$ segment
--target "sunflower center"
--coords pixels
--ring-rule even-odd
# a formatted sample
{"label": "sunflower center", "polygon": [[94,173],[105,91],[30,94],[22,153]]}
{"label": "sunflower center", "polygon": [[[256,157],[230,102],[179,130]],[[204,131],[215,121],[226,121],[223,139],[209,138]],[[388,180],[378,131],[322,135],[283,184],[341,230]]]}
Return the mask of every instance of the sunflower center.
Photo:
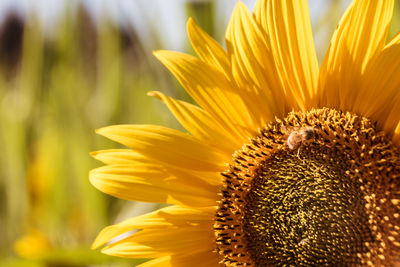
{"label": "sunflower center", "polygon": [[304,112],[292,112],[282,121],[278,120],[269,124],[241,150],[236,152],[231,167],[223,173],[224,183],[214,225],[218,250],[223,264],[230,266],[339,266],[389,265],[400,260],[400,153],[385,134],[376,130],[375,125],[365,118],[355,115],[325,108]]}
{"label": "sunflower center", "polygon": [[360,183],[347,179],[345,171],[351,168],[345,155],[326,156],[326,151],[320,149],[319,145],[310,145],[305,147],[299,156],[287,150],[280,151],[273,153],[267,161],[260,166],[252,182],[251,187],[246,197],[247,202],[243,228],[247,239],[247,248],[257,264],[262,267],[270,264],[277,265],[290,262],[296,265],[322,263],[326,262],[337,263],[338,258],[347,257],[352,264],[352,256],[359,252],[367,251],[363,241],[374,241],[371,232],[367,226],[368,216],[361,212],[366,203],[359,189]]}

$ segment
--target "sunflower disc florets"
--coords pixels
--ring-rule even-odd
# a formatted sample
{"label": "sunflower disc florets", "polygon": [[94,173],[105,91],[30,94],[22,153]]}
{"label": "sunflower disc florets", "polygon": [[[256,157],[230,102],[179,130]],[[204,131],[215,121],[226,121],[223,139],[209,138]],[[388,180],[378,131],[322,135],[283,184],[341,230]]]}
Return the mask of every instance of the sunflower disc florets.
{"label": "sunflower disc florets", "polygon": [[[378,266],[382,265],[389,266],[400,258],[400,155],[398,150],[386,135],[378,131],[373,123],[367,119],[350,113],[325,108],[312,110],[308,112],[292,112],[283,120],[277,120],[269,124],[247,145],[235,153],[234,162],[224,174],[224,183],[214,225],[218,250],[223,264],[236,266]],[[296,134],[297,141],[291,145],[290,140]]]}

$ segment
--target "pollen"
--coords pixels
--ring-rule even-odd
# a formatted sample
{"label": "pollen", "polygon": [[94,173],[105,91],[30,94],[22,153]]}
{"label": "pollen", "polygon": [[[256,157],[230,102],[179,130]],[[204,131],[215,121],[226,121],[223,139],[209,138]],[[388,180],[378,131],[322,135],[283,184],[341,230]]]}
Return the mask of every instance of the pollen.
{"label": "pollen", "polygon": [[214,228],[220,263],[229,266],[390,266],[400,260],[400,215],[400,152],[392,143],[390,137],[378,130],[375,124],[366,118],[332,109],[313,109],[308,112],[292,112],[282,120],[277,119],[266,126],[251,141],[240,150],[236,151],[229,169],[222,173],[224,181],[215,217]]}

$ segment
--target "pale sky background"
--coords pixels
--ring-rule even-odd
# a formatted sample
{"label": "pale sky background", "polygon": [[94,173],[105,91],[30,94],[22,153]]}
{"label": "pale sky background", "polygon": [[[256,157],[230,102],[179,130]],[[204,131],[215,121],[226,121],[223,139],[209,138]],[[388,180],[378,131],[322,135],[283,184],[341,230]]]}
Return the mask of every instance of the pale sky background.
{"label": "pale sky background", "polygon": [[[146,38],[146,34],[150,34],[150,27],[157,29],[165,49],[182,50],[185,44],[186,32],[186,26],[184,4],[187,0],[0,0],[0,23],[2,22],[7,11],[11,9],[22,15],[28,14],[32,12],[38,12],[42,22],[49,30],[60,15],[67,7],[67,5],[75,5],[80,2],[85,4],[96,20],[104,14],[117,21],[134,25],[136,30],[142,38]],[[235,0],[216,0],[217,13],[218,18],[216,21],[222,24],[219,30],[224,31],[236,2]],[[329,0],[309,0],[310,14],[312,22],[325,10]],[[243,0],[243,2],[252,10],[256,0]],[[351,0],[345,0],[341,8],[344,10]],[[157,27],[153,25],[156,21]]]}

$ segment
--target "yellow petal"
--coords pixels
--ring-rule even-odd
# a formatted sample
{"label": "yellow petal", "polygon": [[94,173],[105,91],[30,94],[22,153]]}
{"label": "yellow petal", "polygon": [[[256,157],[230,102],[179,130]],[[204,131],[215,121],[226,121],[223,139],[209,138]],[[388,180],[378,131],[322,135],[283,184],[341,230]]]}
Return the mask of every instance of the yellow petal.
{"label": "yellow petal", "polygon": [[341,20],[334,34],[328,51],[322,64],[320,74],[320,86],[321,92],[320,105],[352,111],[354,107],[356,98],[356,91],[364,89],[360,87],[361,76],[364,71],[368,61],[381,51],[384,46],[390,21],[393,13],[394,0],[378,0],[374,1],[354,0]]}
{"label": "yellow petal", "polygon": [[209,250],[211,251],[204,251],[196,253],[182,254],[172,255],[171,258],[171,265],[175,267],[184,267],[191,266],[202,267],[219,266],[219,258],[215,251]]}
{"label": "yellow petal", "polygon": [[252,128],[256,129],[261,127],[273,117],[271,109],[260,97],[259,95],[254,92],[250,92],[243,87],[238,87],[236,83],[233,82],[234,78],[232,74],[230,58],[225,50],[196,24],[192,18],[188,22],[188,32],[193,47],[201,59],[208,64],[215,67],[222,72],[231,83],[232,90],[236,92],[242,98],[250,117],[252,121]]}
{"label": "yellow petal", "polygon": [[398,105],[395,101],[399,98],[400,78],[400,35],[398,35],[375,57],[369,62],[363,75],[363,80],[360,87],[362,89],[357,94],[354,109],[354,111],[377,122],[379,127],[389,133],[393,133],[400,119],[400,110]]}
{"label": "yellow petal", "polygon": [[143,258],[148,257],[150,258],[166,256],[170,254],[188,254],[206,252],[211,252],[215,247],[214,234],[211,221],[209,227],[200,226],[171,228],[167,230],[149,229],[145,229],[135,233],[131,236],[122,240],[106,246],[102,251],[103,253],[116,256],[134,258]]}
{"label": "yellow petal", "polygon": [[158,258],[137,266],[138,267],[143,267],[158,266],[162,267],[166,266],[183,267],[191,266],[202,267],[206,267],[219,266],[219,259],[216,253],[209,251],[204,252],[196,253],[179,254],[168,256]]}
{"label": "yellow petal", "polygon": [[218,151],[202,143],[193,137],[189,135],[176,130],[154,125],[116,125],[99,129],[96,132],[110,139],[132,148],[136,151],[150,158],[168,165],[177,166],[181,168],[203,171],[222,171],[225,167],[226,159],[226,154]]}
{"label": "yellow petal", "polygon": [[191,266],[202,267],[219,266],[219,260],[218,255],[214,252],[208,251],[203,252],[183,254],[176,254],[169,256],[162,257],[149,261],[137,266],[139,267],[158,266],[162,266],[162,267],[166,266],[183,267]]}
{"label": "yellow petal", "polygon": [[200,224],[204,224],[207,229],[212,222],[215,211],[215,207],[205,208],[191,208],[174,205],[149,213],[126,220],[118,224],[106,227],[100,232],[92,246],[93,250],[105,244],[111,240],[125,233],[138,229],[158,229],[168,231],[167,228],[194,226]]}
{"label": "yellow petal", "polygon": [[107,149],[109,150],[104,150],[92,152],[90,154],[96,159],[106,164],[116,164],[137,163],[149,163],[154,161],[151,159],[141,154],[130,149]]}
{"label": "yellow petal", "polygon": [[225,50],[210,36],[199,27],[191,17],[187,22],[188,33],[191,43],[194,49],[200,58],[202,60],[212,66],[216,66],[220,71],[224,73],[226,77],[231,77],[230,64],[229,58]]}
{"label": "yellow petal", "polygon": [[153,53],[175,76],[186,90],[200,106],[210,114],[223,127],[241,142],[246,142],[248,137],[252,136],[256,133],[257,129],[252,123],[252,118],[243,100],[238,93],[232,90],[232,85],[228,79],[220,72],[216,68],[211,66],[192,56],[177,52],[167,51],[157,51]]}
{"label": "yellow petal", "polygon": [[393,142],[397,145],[399,146],[400,144],[400,121],[399,121],[396,126],[393,136]]}
{"label": "yellow petal", "polygon": [[249,12],[243,3],[238,2],[234,10],[227,29],[226,40],[228,50],[231,60],[233,76],[240,87],[245,89],[258,113],[264,117],[266,122],[270,121],[276,116],[283,116],[286,112],[285,97],[282,82],[278,77],[273,56],[266,42],[265,35],[254,21]]}
{"label": "yellow petal", "polygon": [[219,172],[211,171],[200,171],[188,170],[183,166],[177,166],[163,165],[162,163],[150,158],[143,155],[130,149],[112,149],[108,150],[105,150],[93,152],[90,154],[96,159],[101,161],[106,164],[130,164],[134,166],[145,164],[162,165],[165,170],[172,175],[176,177],[185,177],[185,179],[194,181],[201,180],[213,185],[217,186],[221,185],[222,181],[222,177]]}
{"label": "yellow petal", "polygon": [[138,265],[135,267],[168,267],[173,266],[177,267],[174,265],[172,265],[171,260],[171,256],[163,256],[165,257],[161,257],[151,260],[150,260],[146,262]]}
{"label": "yellow petal", "polygon": [[[385,131],[385,132],[390,134],[394,136],[393,137],[394,142],[398,144],[399,139],[398,135],[399,135],[400,112],[400,93],[398,93],[395,98],[386,105],[390,107],[388,114],[386,118],[380,120],[384,120],[382,127]],[[384,107],[385,111],[388,108]]]}
{"label": "yellow petal", "polygon": [[176,177],[180,177],[188,181],[197,181],[197,180],[206,182],[207,184],[215,186],[220,186],[222,183],[222,176],[220,172],[204,171],[199,171],[189,170],[182,168],[177,168],[169,166],[164,166],[165,170],[172,175]]}
{"label": "yellow petal", "polygon": [[294,97],[296,101],[303,110],[315,107],[316,102],[311,101],[316,94],[317,83],[319,68],[314,45],[308,8],[307,0],[261,0],[256,3],[254,14],[256,21],[265,29],[267,29],[267,37],[270,41],[271,51],[274,56],[280,77],[284,83],[284,87],[293,94],[286,97]]}
{"label": "yellow petal", "polygon": [[180,176],[176,177],[160,166],[156,164],[117,164],[104,166],[90,171],[90,182],[101,191],[119,198],[130,200],[151,202],[177,204],[183,204],[191,206],[211,206],[215,205],[217,198],[217,187],[198,179],[189,179],[194,176]]}
{"label": "yellow petal", "polygon": [[167,96],[160,92],[150,92],[149,95],[157,97],[165,103],[169,109],[182,125],[194,136],[203,142],[215,147],[227,153],[227,163],[233,152],[242,146],[232,135],[228,132],[204,110],[186,102],[177,100]]}

